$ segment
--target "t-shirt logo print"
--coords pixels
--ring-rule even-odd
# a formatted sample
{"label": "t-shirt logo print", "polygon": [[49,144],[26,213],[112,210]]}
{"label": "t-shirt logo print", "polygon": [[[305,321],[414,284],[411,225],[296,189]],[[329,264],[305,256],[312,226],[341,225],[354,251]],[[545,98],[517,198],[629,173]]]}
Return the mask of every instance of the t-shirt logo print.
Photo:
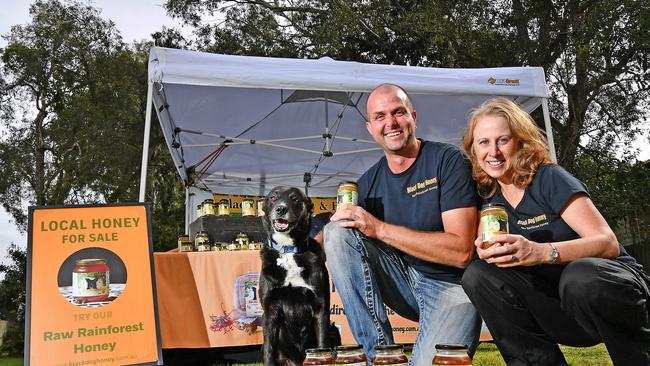
{"label": "t-shirt logo print", "polygon": [[411,195],[412,198],[425,193],[431,190],[434,190],[438,188],[438,181],[437,177],[431,177],[406,187],[406,193]]}

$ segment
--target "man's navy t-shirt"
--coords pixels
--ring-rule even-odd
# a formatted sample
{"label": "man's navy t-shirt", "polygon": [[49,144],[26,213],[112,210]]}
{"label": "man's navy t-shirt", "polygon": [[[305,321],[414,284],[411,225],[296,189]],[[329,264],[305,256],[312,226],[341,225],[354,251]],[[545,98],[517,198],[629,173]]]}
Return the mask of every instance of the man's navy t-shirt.
{"label": "man's navy t-shirt", "polygon": [[[402,173],[394,174],[390,171],[385,156],[358,179],[359,205],[382,221],[420,231],[444,231],[441,214],[445,211],[465,207],[475,207],[477,203],[474,184],[471,175],[471,165],[457,147],[449,144],[421,140],[421,148],[414,164]],[[459,283],[463,270],[459,268],[428,262],[400,252],[408,263],[418,270],[439,279]],[[431,251],[437,250],[432,244]]]}
{"label": "man's navy t-shirt", "polygon": [[[486,202],[499,202],[505,205],[509,221],[509,232],[513,234],[519,234],[530,240],[540,243],[551,243],[576,239],[581,237],[561,218],[561,212],[572,197],[577,194],[589,195],[587,189],[583,182],[574,177],[559,165],[550,164],[540,166],[534,176],[530,184],[525,190],[524,195],[517,207],[512,207],[505,199],[500,190]],[[640,266],[619,243],[620,253],[618,260],[638,267]]]}

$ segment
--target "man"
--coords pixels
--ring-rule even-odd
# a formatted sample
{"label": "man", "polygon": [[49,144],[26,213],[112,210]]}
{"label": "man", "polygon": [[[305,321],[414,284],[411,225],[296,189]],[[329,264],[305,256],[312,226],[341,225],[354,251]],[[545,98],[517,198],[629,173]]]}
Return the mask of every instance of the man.
{"label": "man", "polygon": [[402,316],[419,322],[419,330],[410,363],[414,365],[430,365],[435,353],[435,344],[459,343],[468,345],[472,354],[477,344],[480,328],[480,318],[459,284],[463,269],[471,261],[477,224],[477,203],[469,163],[455,146],[416,139],[416,115],[410,98],[400,86],[384,83],[371,92],[367,101],[367,129],[386,155],[358,179],[359,206],[341,204],[325,229],[325,251],[331,276],[344,304],[346,315],[356,341],[362,345],[366,354],[373,360],[375,345],[393,343],[393,336],[384,303]]}

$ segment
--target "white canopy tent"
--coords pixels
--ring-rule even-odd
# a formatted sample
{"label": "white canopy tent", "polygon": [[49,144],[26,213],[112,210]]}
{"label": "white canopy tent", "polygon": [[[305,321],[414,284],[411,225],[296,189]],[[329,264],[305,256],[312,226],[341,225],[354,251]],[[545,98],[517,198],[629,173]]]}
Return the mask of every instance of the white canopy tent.
{"label": "white canopy tent", "polygon": [[[149,83],[140,193],[140,201],[144,199],[152,102],[158,116],[176,168],[188,187],[187,208],[195,207],[195,201],[201,200],[199,192],[250,195],[263,195],[274,186],[281,184],[307,188],[310,196],[333,196],[339,183],[356,179],[383,155],[366,130],[365,104],[368,92],[378,85],[387,82],[399,84],[411,95],[417,115],[417,137],[459,144],[469,111],[488,98],[503,96],[514,99],[530,112],[542,105],[551,155],[555,160],[555,154],[546,100],[548,93],[543,69],[536,67],[518,67],[475,69],[449,69],[369,64],[321,59],[293,59],[223,55],[154,47],[150,51],[148,78]],[[188,209],[188,216],[195,210]]]}

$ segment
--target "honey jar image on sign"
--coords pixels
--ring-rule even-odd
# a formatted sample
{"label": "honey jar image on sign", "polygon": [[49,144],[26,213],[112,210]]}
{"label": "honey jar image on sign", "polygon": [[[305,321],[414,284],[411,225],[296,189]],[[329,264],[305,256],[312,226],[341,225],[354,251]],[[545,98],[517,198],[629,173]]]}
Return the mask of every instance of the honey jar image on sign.
{"label": "honey jar image on sign", "polygon": [[76,260],[72,275],[72,292],[75,301],[80,303],[104,301],[109,298],[110,270],[104,258],[98,258],[96,259],[84,259]]}

